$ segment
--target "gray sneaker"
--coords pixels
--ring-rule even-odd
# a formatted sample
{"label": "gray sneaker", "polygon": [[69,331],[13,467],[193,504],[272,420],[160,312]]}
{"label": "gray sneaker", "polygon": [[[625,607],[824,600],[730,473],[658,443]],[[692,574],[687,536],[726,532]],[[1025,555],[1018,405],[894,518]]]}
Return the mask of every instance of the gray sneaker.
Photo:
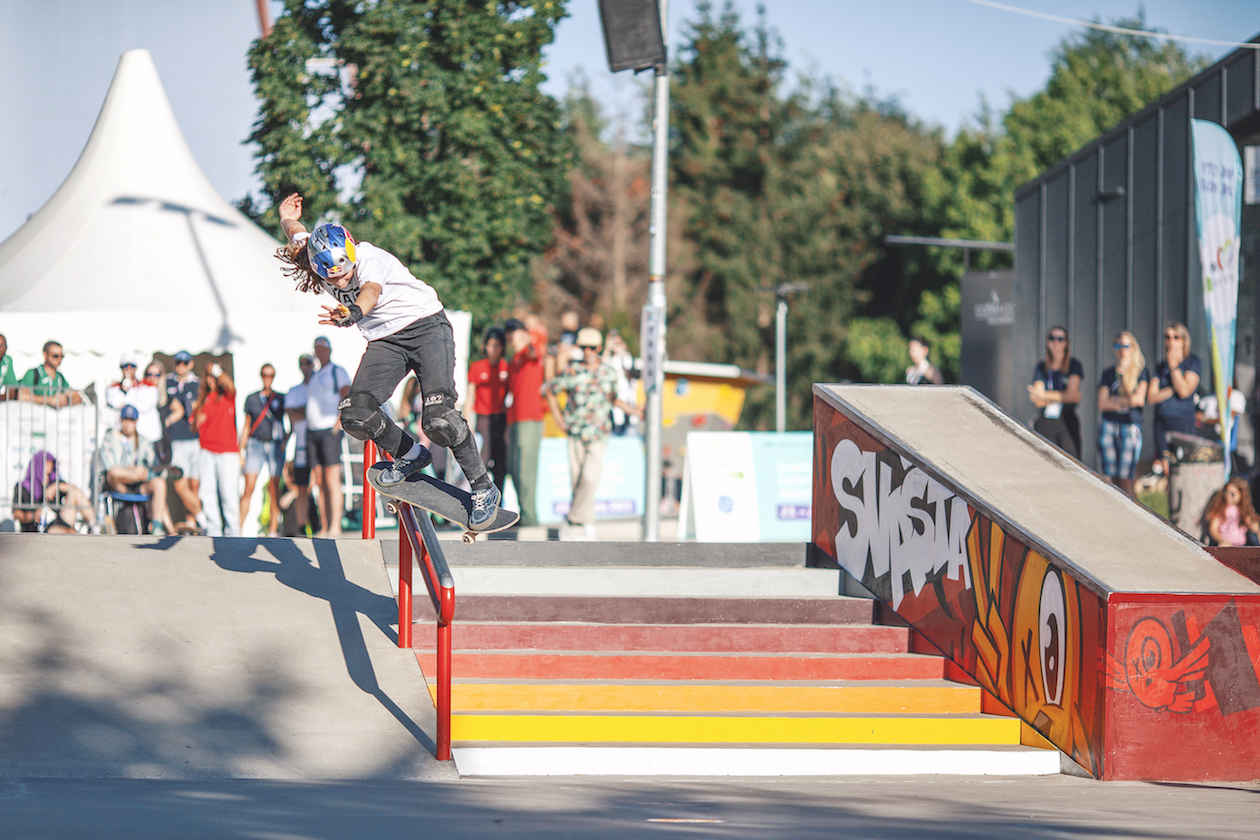
{"label": "gray sneaker", "polygon": [[378,483],[383,486],[393,486],[403,483],[412,474],[418,472],[430,464],[432,460],[432,455],[428,449],[421,446],[419,455],[415,459],[397,458],[391,463],[389,467],[381,472],[378,477]]}
{"label": "gray sneaker", "polygon": [[483,490],[473,490],[471,494],[473,505],[469,518],[469,525],[472,530],[482,530],[492,523],[496,517],[501,499],[501,492],[492,484]]}

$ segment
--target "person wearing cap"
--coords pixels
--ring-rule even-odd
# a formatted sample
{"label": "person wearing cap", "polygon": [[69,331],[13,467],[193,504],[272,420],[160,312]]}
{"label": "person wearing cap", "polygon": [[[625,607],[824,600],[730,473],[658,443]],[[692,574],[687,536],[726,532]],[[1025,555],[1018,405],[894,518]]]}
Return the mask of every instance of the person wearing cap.
{"label": "person wearing cap", "polygon": [[289,389],[284,398],[285,411],[290,423],[292,447],[292,457],[286,461],[283,474],[287,490],[281,500],[280,506],[282,510],[289,510],[291,505],[296,504],[294,511],[295,534],[299,536],[307,535],[310,499],[311,469],[308,458],[306,409],[308,401],[308,386],[315,369],[315,358],[309,354],[302,354],[297,361],[303,382]]}
{"label": "person wearing cap", "polygon": [[118,493],[142,493],[149,496],[149,514],[155,533],[173,534],[175,530],[166,504],[166,480],[156,469],[156,458],[153,443],[138,431],[139,412],[135,405],[125,404],[119,410],[119,427],[106,430],[96,454],[97,470],[101,476],[105,490]]}
{"label": "person wearing cap", "polygon": [[193,415],[192,408],[198,397],[199,382],[194,373],[194,358],[187,350],[181,350],[174,355],[174,372],[166,376],[167,411],[163,421],[171,450],[170,466],[178,470],[172,486],[186,510],[185,530],[195,530],[197,518],[201,510],[199,492],[200,443],[198,434],[191,422]]}
{"label": "person wearing cap", "polygon": [[341,489],[341,440],[344,436],[337,408],[350,393],[350,376],[343,367],[332,360],[332,342],[322,335],[315,340],[315,357],[319,364],[306,386],[306,459],[311,468],[311,476],[314,486],[319,489],[319,507],[321,528],[315,537],[341,537],[341,512],[345,506],[345,497]]}
{"label": "person wearing cap", "polygon": [[325,307],[319,323],[341,327],[357,326],[368,344],[346,398],[339,404],[341,426],[355,438],[372,441],[395,459],[380,475],[379,482],[386,487],[399,485],[431,462],[432,454],[381,410],[409,370],[417,375],[424,398],[421,427],[433,443],[450,448],[471,485],[472,505],[468,525],[473,530],[483,530],[495,520],[501,496],[480,456],[474,435],[456,405],[454,330],[434,289],[414,276],[396,256],[365,242],[357,242],[341,224],[320,224],[309,235],[300,221],[303,199],[296,193],[285,198],[278,207],[282,227],[290,245],[278,252],[299,291],[330,294],[337,304]]}
{"label": "person wearing cap", "polygon": [[[595,540],[595,499],[602,473],[607,441],[611,428],[611,410],[615,406],[629,414],[641,416],[641,410],[617,398],[617,375],[612,367],[604,363],[600,355],[602,336],[597,329],[586,327],[578,331],[575,344],[583,353],[583,361],[566,367],[542,387],[556,425],[567,434],[572,496],[570,509],[560,528],[560,539]],[[560,392],[566,394],[566,402],[562,413],[557,396]]]}
{"label": "person wearing cap", "polygon": [[137,426],[139,433],[152,443],[162,437],[162,423],[158,409],[159,397],[158,387],[137,376],[140,360],[139,354],[127,352],[120,357],[120,379],[108,386],[105,395],[105,404],[115,412],[112,427],[119,428],[118,413],[125,404],[133,406],[138,410],[139,418]]}
{"label": "person wearing cap", "polygon": [[64,347],[58,342],[50,340],[43,347],[44,360],[42,364],[28,371],[19,382],[20,399],[57,408],[82,402],[81,395],[72,389],[64,376],[60,373],[59,368],[64,358]]}
{"label": "person wearing cap", "polygon": [[241,536],[239,519],[241,462],[238,448],[235,401],[236,394],[233,379],[215,362],[206,366],[192,411],[193,424],[197,430],[201,448],[199,470],[199,493],[201,505],[201,524],[207,536]]}

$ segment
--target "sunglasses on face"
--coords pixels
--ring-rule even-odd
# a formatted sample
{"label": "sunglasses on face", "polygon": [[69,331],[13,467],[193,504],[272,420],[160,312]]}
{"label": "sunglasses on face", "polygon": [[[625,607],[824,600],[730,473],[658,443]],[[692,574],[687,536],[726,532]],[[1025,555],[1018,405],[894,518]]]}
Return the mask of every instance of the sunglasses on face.
{"label": "sunglasses on face", "polygon": [[48,358],[56,360],[64,358],[62,353],[49,353]]}
{"label": "sunglasses on face", "polygon": [[1064,335],[1049,335],[1046,341],[1059,343],[1060,342],[1065,342],[1068,338]]}
{"label": "sunglasses on face", "polygon": [[145,376],[147,378],[156,378],[161,376],[161,373],[158,371],[146,371]]}
{"label": "sunglasses on face", "polygon": [[1115,349],[1129,349],[1132,345],[1128,343],[1122,343],[1118,342],[1113,345]]}
{"label": "sunglasses on face", "polygon": [[1167,341],[1179,340],[1180,336],[1173,334],[1169,334],[1164,336],[1164,340]]}

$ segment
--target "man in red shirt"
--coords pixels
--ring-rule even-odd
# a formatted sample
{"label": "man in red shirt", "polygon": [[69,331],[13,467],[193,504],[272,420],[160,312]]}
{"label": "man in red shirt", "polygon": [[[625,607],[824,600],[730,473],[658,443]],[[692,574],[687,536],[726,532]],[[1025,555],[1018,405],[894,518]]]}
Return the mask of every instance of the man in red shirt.
{"label": "man in red shirt", "polygon": [[480,454],[483,462],[491,472],[495,484],[502,492],[507,471],[506,400],[508,380],[508,362],[504,359],[505,333],[501,328],[491,327],[485,333],[483,347],[486,357],[470,364],[468,375],[469,391],[464,400],[464,413],[470,427],[481,436]]}
{"label": "man in red shirt", "polygon": [[510,397],[506,413],[508,444],[508,470],[518,495],[522,526],[534,526],[538,524],[535,495],[539,451],[543,428],[543,421],[547,408],[540,391],[544,380],[544,361],[546,357],[546,337],[533,335],[520,320],[512,318],[505,325],[505,333],[512,355],[508,370],[508,390]]}

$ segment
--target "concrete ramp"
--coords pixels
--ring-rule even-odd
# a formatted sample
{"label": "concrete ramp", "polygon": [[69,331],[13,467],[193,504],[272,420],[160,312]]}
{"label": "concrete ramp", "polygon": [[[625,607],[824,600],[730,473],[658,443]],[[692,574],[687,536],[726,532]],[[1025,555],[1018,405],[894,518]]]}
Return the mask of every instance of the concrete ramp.
{"label": "concrete ramp", "polygon": [[1242,780],[1255,778],[1260,762],[1260,680],[1260,586],[1215,560],[1196,542],[1137,504],[967,387],[816,385],[812,563],[842,567],[1039,732],[1096,777],[1116,779]]}
{"label": "concrete ramp", "polygon": [[357,541],[4,535],[0,540],[0,776],[172,778],[399,779],[454,777],[453,769],[433,761],[434,711],[413,652],[396,648],[396,609],[378,543]]}

